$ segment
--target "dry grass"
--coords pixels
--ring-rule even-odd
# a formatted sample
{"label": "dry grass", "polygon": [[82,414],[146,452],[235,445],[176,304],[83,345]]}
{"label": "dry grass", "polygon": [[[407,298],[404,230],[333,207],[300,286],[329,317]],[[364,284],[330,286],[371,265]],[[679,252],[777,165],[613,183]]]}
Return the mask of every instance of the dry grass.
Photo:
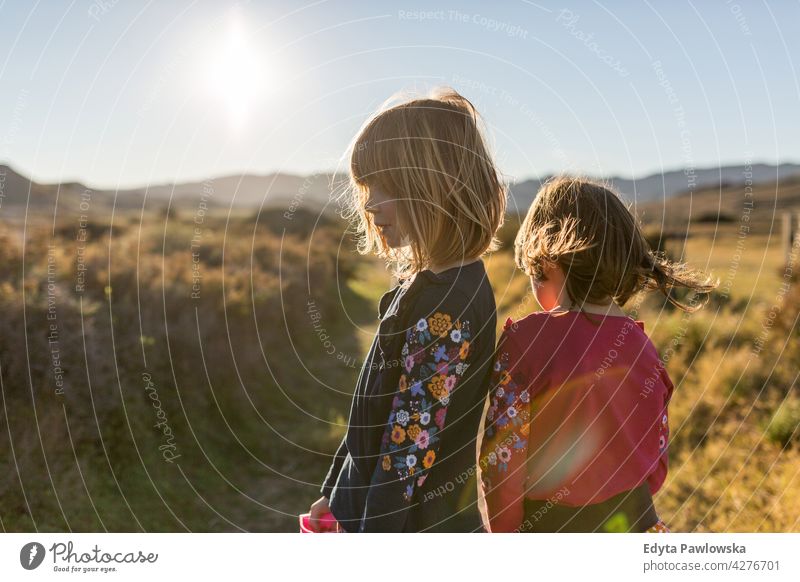
{"label": "dry grass", "polygon": [[[382,265],[356,255],[340,224],[298,214],[291,222],[276,213],[263,213],[256,229],[253,216],[207,217],[198,256],[203,278],[200,299],[192,299],[191,217],[173,217],[167,225],[159,214],[117,216],[112,237],[100,218],[86,249],[86,291],[74,292],[77,247],[74,224],[59,225],[52,250],[59,341],[66,382],[63,396],[56,395],[47,335],[49,225],[29,225],[24,257],[17,233],[0,227],[0,368],[4,413],[0,417],[0,448],[7,451],[0,480],[0,524],[5,531],[239,531],[295,530],[295,516],[313,500],[346,421],[352,388],[376,322],[377,300],[392,282]],[[653,296],[643,301],[637,315],[662,354],[671,349],[667,364],[677,388],[672,403],[671,473],[656,502],[665,520],[677,531],[800,531],[800,445],[798,441],[800,345],[797,323],[800,298],[796,289],[781,297],[782,261],[774,239],[752,234],[731,275],[730,298],[715,297],[704,310],[688,317]],[[510,249],[516,224],[509,222],[500,234],[505,246],[486,261],[498,304],[498,327],[535,309],[528,279],[514,268]],[[737,244],[728,224],[712,237],[696,230],[685,246],[686,257],[725,280],[733,262]],[[152,374],[182,455],[180,466],[164,462],[158,448],[163,436],[154,427],[153,407],[142,387],[142,371]],[[321,317],[317,326],[309,315],[310,301]]]}

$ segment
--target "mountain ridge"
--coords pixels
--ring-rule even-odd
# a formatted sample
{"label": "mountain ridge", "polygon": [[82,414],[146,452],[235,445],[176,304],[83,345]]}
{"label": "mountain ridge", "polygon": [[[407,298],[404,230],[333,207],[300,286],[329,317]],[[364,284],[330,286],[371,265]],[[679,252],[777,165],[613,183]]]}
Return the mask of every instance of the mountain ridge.
{"label": "mountain ridge", "polygon": [[[261,206],[280,207],[285,205],[323,207],[334,204],[333,199],[347,181],[344,175],[325,172],[306,175],[276,172],[261,174],[231,174],[187,182],[165,183],[120,189],[94,189],[79,181],[59,183],[37,183],[6,164],[0,164],[0,205],[27,206],[29,198],[31,207],[54,206],[56,198],[68,208],[83,196],[90,196],[95,204],[108,205],[115,204],[117,208],[141,208],[146,198],[150,203],[183,207],[196,207],[202,200],[210,207],[255,208]],[[723,188],[735,184],[744,184],[748,172],[754,185],[800,175],[800,164],[788,163],[777,164],[754,163],[688,170],[678,169],[631,178],[615,176],[597,179],[610,184],[630,202],[647,203],[717,186]],[[525,213],[540,187],[550,176],[529,178],[511,183],[508,209],[510,213]]]}

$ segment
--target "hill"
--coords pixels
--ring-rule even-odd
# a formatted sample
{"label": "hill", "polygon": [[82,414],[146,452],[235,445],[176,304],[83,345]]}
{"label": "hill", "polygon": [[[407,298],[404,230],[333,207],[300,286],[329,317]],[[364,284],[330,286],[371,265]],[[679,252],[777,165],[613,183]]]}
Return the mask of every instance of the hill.
{"label": "hill", "polygon": [[[157,184],[119,190],[93,188],[78,182],[50,184],[37,183],[6,165],[0,165],[0,206],[13,215],[26,207],[53,212],[58,201],[58,214],[75,214],[88,196],[94,210],[123,209],[141,209],[145,202],[148,207],[170,205],[177,208],[196,209],[202,200],[210,207],[257,208],[262,206],[271,208],[302,207],[314,210],[336,207],[331,202],[344,185],[345,176],[328,173],[319,173],[303,176],[282,173],[233,175],[209,178],[203,181]],[[611,184],[629,200],[638,204],[668,199],[685,194],[691,185],[695,194],[710,189],[724,189],[744,184],[745,166],[726,166],[694,170],[692,183],[683,168],[636,178],[609,177],[601,179]],[[550,177],[544,176],[510,184],[509,213],[525,213],[541,184]],[[757,164],[748,169],[754,184],[769,184],[800,175],[800,165],[787,163],[778,165]]]}
{"label": "hill", "polygon": [[[615,176],[605,178],[601,177],[596,178],[610,184],[628,200],[639,204],[668,199],[694,191],[744,184],[746,177],[752,180],[754,184],[769,183],[780,181],[793,176],[800,176],[800,164],[785,163],[780,165],[754,164],[750,167],[735,165],[694,170],[693,174],[689,175],[682,169],[662,172],[636,178],[626,178]],[[526,212],[540,187],[550,176],[530,179],[515,184],[511,187],[512,195],[509,205],[509,212],[515,212],[517,207],[521,213]],[[745,171],[750,172],[750,176],[745,176]]]}
{"label": "hill", "polygon": [[637,212],[645,224],[662,225],[664,231],[673,233],[696,231],[706,225],[718,226],[728,224],[746,223],[750,231],[767,232],[780,228],[781,215],[786,211],[795,212],[800,211],[800,176],[795,175],[775,181],[755,184],[748,190],[744,184],[730,184],[704,188],[691,193],[682,193],[664,200],[637,205]]}

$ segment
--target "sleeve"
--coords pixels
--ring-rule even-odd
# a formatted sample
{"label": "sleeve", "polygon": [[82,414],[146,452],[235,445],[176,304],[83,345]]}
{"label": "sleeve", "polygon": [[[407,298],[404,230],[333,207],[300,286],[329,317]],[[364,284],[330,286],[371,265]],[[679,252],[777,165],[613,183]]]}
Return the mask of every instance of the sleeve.
{"label": "sleeve", "polygon": [[487,412],[480,458],[482,491],[485,499],[491,532],[511,532],[520,527],[524,518],[524,502],[528,437],[530,424],[530,397],[528,376],[523,369],[523,355],[515,340],[505,330],[498,343],[498,347],[492,370],[490,388],[490,405]]}
{"label": "sleeve", "polygon": [[347,454],[346,441],[346,432],[335,454],[331,465],[320,490],[321,494],[330,500],[332,490],[335,485],[345,458]]}
{"label": "sleeve", "polygon": [[660,359],[658,363],[660,370],[661,380],[664,387],[664,394],[663,405],[659,417],[656,422],[658,426],[658,461],[654,471],[649,475],[647,479],[651,495],[654,495],[661,487],[665,481],[668,470],[668,460],[669,452],[668,448],[669,436],[669,419],[668,408],[674,388],[673,384],[666,369]]}
{"label": "sleeve", "polygon": [[[462,310],[419,299],[410,318],[411,326],[406,332],[401,354],[401,371],[396,392],[383,436],[379,458],[372,477],[360,531],[402,532],[417,487],[422,485],[431,471],[435,471],[440,444],[440,433],[445,425],[448,406],[469,365],[471,350],[470,321]],[[426,310],[420,303],[439,305],[438,309]]]}

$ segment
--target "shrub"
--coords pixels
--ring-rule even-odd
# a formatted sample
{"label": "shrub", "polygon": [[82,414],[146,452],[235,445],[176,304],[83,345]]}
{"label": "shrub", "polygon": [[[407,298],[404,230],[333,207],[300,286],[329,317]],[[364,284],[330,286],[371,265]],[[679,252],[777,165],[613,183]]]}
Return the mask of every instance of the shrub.
{"label": "shrub", "polygon": [[770,420],[766,430],[766,434],[769,439],[785,447],[793,443],[800,441],[800,398],[794,393],[790,393],[778,408]]}

